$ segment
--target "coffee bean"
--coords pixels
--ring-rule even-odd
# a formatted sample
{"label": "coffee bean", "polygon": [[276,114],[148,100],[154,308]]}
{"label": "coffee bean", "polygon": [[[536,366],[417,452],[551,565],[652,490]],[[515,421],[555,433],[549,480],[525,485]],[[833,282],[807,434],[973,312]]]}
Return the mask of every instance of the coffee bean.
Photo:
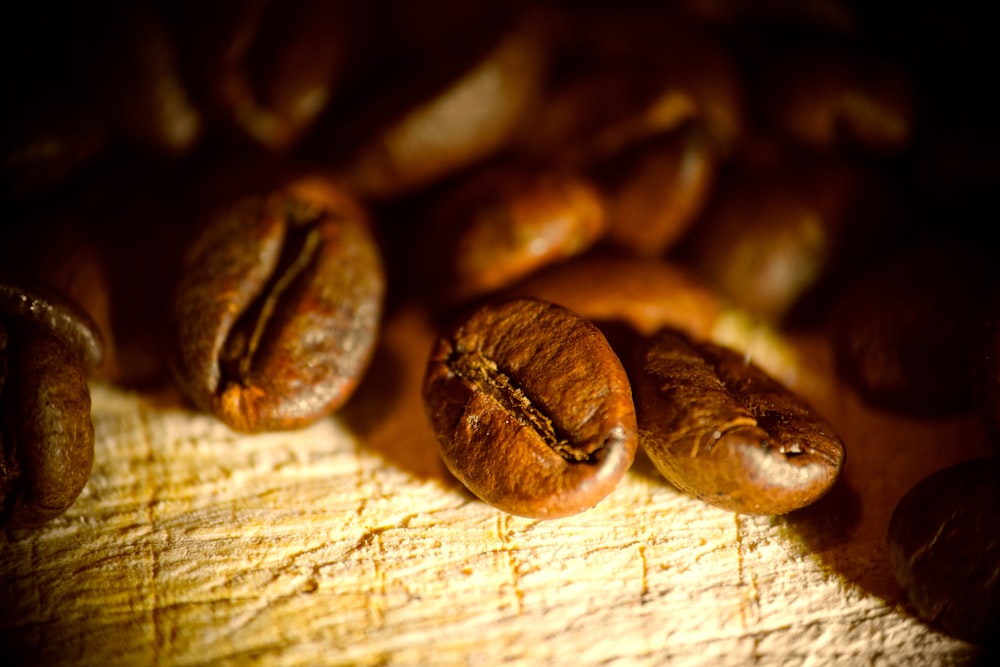
{"label": "coffee bean", "polygon": [[443,462],[470,491],[493,506],[513,514],[538,518],[566,517],[592,507],[609,494],[632,463],[636,446],[636,425],[630,387],[621,364],[595,325],[563,307],[533,299],[515,299],[479,308],[439,339],[430,356],[423,392],[428,417],[440,443]]}
{"label": "coffee bean", "polygon": [[815,502],[830,489],[839,476],[844,460],[844,448],[833,428],[805,402],[738,353],[716,344],[691,342],[679,333],[666,329],[648,338],[639,348],[632,376],[641,445],[659,470],[675,487],[718,507],[740,513],[773,515],[786,513]]}
{"label": "coffee bean", "polygon": [[969,365],[969,344],[972,333],[977,294],[984,286],[986,264],[976,250],[962,244],[932,243],[908,248],[855,275],[837,296],[829,314],[831,339],[839,372],[867,403],[890,410],[924,416],[945,414],[968,409],[972,401],[972,384]]}
{"label": "coffee bean", "polygon": [[641,144],[599,167],[597,181],[607,190],[609,237],[618,245],[639,256],[657,256],[663,254],[689,230],[701,212],[713,188],[718,160],[715,148],[701,129],[694,127],[685,127]]}
{"label": "coffee bean", "polygon": [[381,314],[384,285],[383,267],[363,209],[333,182],[322,178],[301,178],[266,193],[246,195],[214,211],[186,251],[174,297],[175,373],[179,383],[198,407],[212,413],[235,430],[250,432],[302,427],[346,403],[370,360]]}
{"label": "coffee bean", "polygon": [[888,530],[888,542],[894,574],[910,603],[922,619],[951,635],[975,643],[997,642],[1000,635],[1000,489],[1000,458],[967,461],[941,470],[920,481],[905,494],[893,511]]}
{"label": "coffee bean", "polygon": [[23,283],[0,283],[0,322],[7,321],[21,322],[30,327],[40,329],[46,334],[62,340],[83,367],[90,368],[100,366],[103,358],[103,342],[98,329],[89,316],[72,301],[43,285],[35,284],[25,287]]}
{"label": "coffee bean", "polygon": [[732,171],[716,193],[712,204],[690,239],[690,260],[707,280],[733,302],[760,317],[779,323],[824,279],[859,255],[880,247],[885,220],[877,216],[891,206],[882,177],[851,163],[805,162],[797,160],[774,171]]}
{"label": "coffee bean", "polygon": [[428,291],[450,303],[461,303],[502,289],[543,267],[583,253],[596,243],[606,229],[603,203],[597,190],[588,180],[573,172],[553,169],[539,170],[518,164],[477,171],[454,186],[434,205],[424,237],[421,272],[431,276]]}
{"label": "coffee bean", "polygon": [[100,337],[90,320],[70,303],[56,296],[51,298],[16,285],[2,284],[0,288],[0,526],[23,527],[37,525],[61,514],[74,502],[89,478],[93,460],[94,433],[90,411],[91,404],[86,372],[100,361],[102,354]]}
{"label": "coffee bean", "polygon": [[913,95],[911,83],[902,69],[892,62],[870,58],[826,44],[809,48],[778,48],[764,62],[757,95],[765,118],[773,119],[780,131],[802,145],[814,150],[827,152],[857,150],[877,155],[897,153],[909,144],[913,130]]}
{"label": "coffee bean", "polygon": [[430,185],[445,177],[485,159],[503,148],[538,95],[546,67],[549,35],[543,13],[527,12],[490,50],[445,86],[402,113],[396,108],[396,118],[386,126],[350,160],[345,173],[351,188],[365,196],[379,199],[397,197]]}

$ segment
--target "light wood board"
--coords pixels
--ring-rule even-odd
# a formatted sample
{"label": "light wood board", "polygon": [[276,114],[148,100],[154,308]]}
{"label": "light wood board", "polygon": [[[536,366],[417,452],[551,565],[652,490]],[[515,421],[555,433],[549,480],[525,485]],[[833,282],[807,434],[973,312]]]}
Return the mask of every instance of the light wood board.
{"label": "light wood board", "polygon": [[66,515],[40,529],[0,534],[0,654],[36,665],[403,665],[586,664],[617,665],[928,665],[966,664],[976,656],[975,648],[930,630],[908,612],[889,570],[884,534],[893,506],[913,483],[941,466],[987,453],[986,439],[973,416],[914,421],[866,409],[854,394],[833,381],[823,341],[804,341],[790,379],[837,427],[849,450],[842,484],[818,505],[786,517],[737,516],[676,492],[641,455],[618,488],[596,508],[574,517],[546,522],[513,517],[492,509],[463,491],[444,471],[421,413],[419,386],[427,339],[419,313],[403,311],[404,326],[390,325],[371,375],[349,410],[298,432],[243,436],[190,409],[171,392],[135,393],[93,383],[96,459],[90,483]]}

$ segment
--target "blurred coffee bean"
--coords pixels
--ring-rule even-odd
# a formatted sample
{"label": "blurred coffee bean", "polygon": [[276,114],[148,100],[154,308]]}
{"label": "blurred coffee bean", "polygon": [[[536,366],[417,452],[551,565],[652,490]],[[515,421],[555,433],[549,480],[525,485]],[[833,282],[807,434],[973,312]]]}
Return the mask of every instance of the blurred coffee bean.
{"label": "blurred coffee bean", "polygon": [[877,155],[889,155],[900,151],[909,145],[914,129],[914,101],[911,81],[901,66],[884,59],[864,56],[855,50],[829,46],[825,48],[800,48],[769,54],[755,92],[755,99],[765,119],[800,144],[814,150],[829,152],[860,150]]}
{"label": "blurred coffee bean", "polygon": [[641,446],[666,479],[679,489],[720,508],[740,513],[780,515],[811,504],[824,495],[838,478],[844,462],[844,447],[831,425],[800,398],[734,350],[709,343],[695,344],[676,332],[665,329],[648,338],[640,348],[630,375],[634,391]]}
{"label": "blurred coffee bean", "polygon": [[462,303],[500,290],[543,267],[582,253],[595,244],[606,229],[603,203],[598,192],[588,180],[570,171],[551,169],[535,169],[517,164],[487,168],[471,174],[450,187],[432,207],[429,220],[422,232],[419,271],[429,276],[428,297],[431,302],[440,299],[446,305]]}
{"label": "blurred coffee bean", "polygon": [[837,365],[841,373],[868,403],[875,406],[920,415],[942,414],[970,407],[972,383],[969,372],[969,346],[974,326],[972,320],[978,292],[985,286],[985,264],[977,250],[959,245],[936,243],[907,249],[856,275],[837,297],[829,315],[830,334]]}
{"label": "blurred coffee bean", "polygon": [[191,152],[201,137],[203,128],[202,110],[196,107],[186,81],[182,79],[179,67],[179,44],[152,0],[143,0],[138,2],[123,3],[97,28],[102,47],[97,57],[103,95],[108,98],[109,115],[114,119],[114,128],[144,148],[157,154],[174,157]]}
{"label": "blurred coffee bean", "polygon": [[393,110],[395,117],[349,161],[344,170],[348,183],[363,196],[378,199],[396,197],[416,190],[482,160],[503,148],[538,95],[547,65],[550,31],[545,13],[529,13],[512,25],[491,48],[432,94],[407,108]]}
{"label": "blurred coffee bean", "polygon": [[532,299],[517,299],[481,307],[441,336],[430,355],[423,393],[427,413],[440,444],[442,458],[449,469],[475,496],[508,513],[543,519],[563,517],[589,509],[609,494],[632,463],[636,445],[635,415],[628,380],[620,363],[597,328],[587,320],[559,306]]}
{"label": "blurred coffee bean", "polygon": [[346,403],[364,372],[374,349],[384,293],[383,265],[364,210],[333,181],[324,177],[301,177],[267,190],[250,193],[224,202],[211,212],[184,254],[172,308],[175,343],[175,374],[180,385],[198,407],[212,413],[233,429],[247,432],[296,428],[321,418]]}
{"label": "blurred coffee bean", "polygon": [[85,373],[92,366],[100,363],[102,353],[101,340],[91,321],[72,303],[57,294],[4,281],[0,286],[0,526],[11,528],[35,526],[60,515],[73,503],[89,479],[94,453],[94,433],[90,412],[91,402]]}
{"label": "blurred coffee bean", "polygon": [[719,159],[712,144],[699,128],[685,127],[636,146],[607,163],[599,166],[597,179],[606,193],[609,234],[611,241],[638,256],[656,256],[666,251],[691,228],[701,213],[712,191]]}
{"label": "blurred coffee bean", "polygon": [[951,635],[972,643],[997,645],[1000,629],[1000,514],[1000,458],[967,461],[936,472],[919,482],[904,495],[893,512],[888,529],[888,543],[894,576],[919,616],[933,626]]}
{"label": "blurred coffee bean", "polygon": [[[725,45],[704,27],[673,7],[638,4],[619,6],[598,3],[573,10],[564,22],[561,34],[563,68],[569,86],[564,93],[556,89],[556,100],[564,99],[543,129],[554,131],[554,137],[571,146],[579,143],[601,147],[598,154],[624,148],[629,141],[665,132],[690,121],[699,121],[724,155],[736,145],[745,125],[744,94],[738,71]],[[590,83],[590,70],[596,68],[599,77],[622,77],[624,84],[609,80],[596,86]],[[556,143],[541,131],[535,139],[543,146]],[[616,89],[624,92],[624,103],[619,97]]]}
{"label": "blurred coffee bean", "polygon": [[660,260],[602,253],[592,253],[542,270],[506,292],[512,296],[532,297],[558,304],[601,325],[613,323],[625,325],[639,334],[648,335],[665,326],[681,329],[698,338],[708,337],[726,306],[720,295],[690,270],[680,265]]}
{"label": "blurred coffee bean", "polygon": [[270,151],[282,152],[293,148],[310,129],[331,102],[354,39],[351,29],[354,3],[342,1],[297,0],[293,2],[275,2],[271,0],[226,0],[212,3],[187,2],[162,3],[161,11],[182,46],[182,70],[199,98],[220,126],[233,130]]}
{"label": "blurred coffee bean", "polygon": [[848,163],[794,163],[776,172],[733,172],[723,185],[689,241],[689,259],[706,279],[734,303],[765,319],[780,323],[803,296],[842,266],[874,253],[886,244],[893,225],[891,192],[877,174]]}

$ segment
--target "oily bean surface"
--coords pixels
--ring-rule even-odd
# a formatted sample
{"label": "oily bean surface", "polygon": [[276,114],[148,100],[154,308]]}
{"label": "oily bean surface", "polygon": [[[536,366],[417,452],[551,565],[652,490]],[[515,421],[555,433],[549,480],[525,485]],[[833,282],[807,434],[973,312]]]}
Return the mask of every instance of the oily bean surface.
{"label": "oily bean surface", "polygon": [[537,518],[554,518],[576,514],[593,506],[610,493],[631,464],[636,448],[636,422],[630,387],[622,365],[596,326],[566,308],[535,299],[515,299],[481,307],[440,338],[432,350],[424,383],[425,406],[447,467],[476,496],[508,513]]}
{"label": "oily bean surface", "polygon": [[217,211],[188,249],[173,302],[176,333],[176,376],[196,405],[211,412],[235,430],[250,432],[301,427],[341,406],[350,397],[370,359],[381,314],[384,280],[380,256],[361,209],[326,181],[305,179],[268,194],[244,197]]}
{"label": "oily bean surface", "polygon": [[15,319],[40,328],[64,342],[86,368],[95,368],[101,365],[104,353],[103,340],[96,325],[86,313],[72,301],[58,293],[41,285],[33,285],[26,288],[22,284],[0,283],[0,320]]}
{"label": "oily bean surface", "polygon": [[62,514],[76,499],[89,478],[94,456],[94,433],[90,412],[91,405],[85,370],[76,352],[54,336],[34,327],[15,324],[5,329],[0,325],[0,472],[0,526],[19,527],[36,525]]}
{"label": "oily bean surface", "polygon": [[888,541],[893,570],[897,580],[920,617],[949,634],[974,643],[998,642],[1000,635],[1000,490],[1000,458],[964,462],[939,471],[922,480],[907,492],[895,508],[888,528]]}
{"label": "oily bean surface", "polygon": [[663,475],[676,487],[715,506],[740,513],[774,515],[786,513],[813,503],[831,488],[843,467],[844,447],[831,426],[817,413],[785,387],[736,352],[711,343],[695,344],[676,332],[664,329],[640,344],[632,377],[640,435],[640,444]]}
{"label": "oily bean surface", "polygon": [[559,170],[534,170],[524,165],[480,170],[450,189],[434,207],[424,239],[422,254],[433,292],[454,303],[462,303],[500,290],[544,267],[583,253],[597,242],[606,229],[603,204],[596,188],[585,178],[572,172]]}

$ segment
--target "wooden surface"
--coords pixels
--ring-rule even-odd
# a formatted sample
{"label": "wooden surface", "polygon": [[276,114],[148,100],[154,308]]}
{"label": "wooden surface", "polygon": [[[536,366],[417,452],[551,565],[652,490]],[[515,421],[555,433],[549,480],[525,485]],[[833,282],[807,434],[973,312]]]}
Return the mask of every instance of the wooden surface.
{"label": "wooden surface", "polygon": [[783,518],[739,516],[709,507],[672,489],[642,456],[612,495],[590,512],[544,523],[505,515],[472,498],[446,475],[424,423],[417,388],[428,341],[425,321],[406,310],[391,323],[371,375],[347,411],[299,432],[244,437],[187,408],[171,391],[136,393],[93,383],[96,460],[89,486],[65,516],[39,530],[0,535],[0,663],[18,655],[26,664],[109,665],[525,664],[680,665],[966,664],[977,656],[974,648],[928,629],[908,613],[888,569],[884,536],[892,506],[913,483],[939,467],[987,452],[983,433],[971,416],[916,422],[866,410],[852,393],[831,382],[826,349],[815,341],[804,341],[786,376],[837,426],[849,450],[843,482],[818,505]]}

